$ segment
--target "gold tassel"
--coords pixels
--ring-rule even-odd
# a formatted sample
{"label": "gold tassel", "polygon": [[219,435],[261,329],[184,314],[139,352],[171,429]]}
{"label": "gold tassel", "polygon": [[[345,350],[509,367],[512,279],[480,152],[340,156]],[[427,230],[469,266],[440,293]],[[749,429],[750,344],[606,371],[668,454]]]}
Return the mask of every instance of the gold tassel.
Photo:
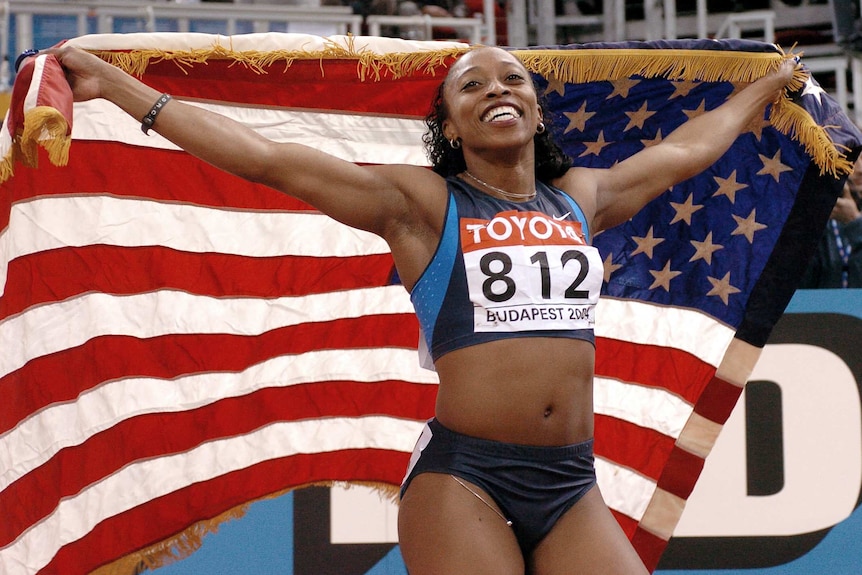
{"label": "gold tassel", "polygon": [[267,69],[278,63],[282,63],[284,72],[297,60],[320,60],[322,65],[324,60],[356,60],[358,77],[362,82],[370,78],[377,82],[385,76],[397,78],[409,75],[418,71],[434,74],[437,68],[445,66],[453,59],[469,50],[469,48],[455,48],[418,52],[381,54],[366,50],[357,49],[351,37],[346,47],[328,40],[324,50],[308,51],[304,50],[234,51],[217,44],[211,48],[185,51],[169,51],[153,49],[137,50],[129,52],[105,51],[92,51],[96,55],[130,74],[140,77],[144,75],[149,64],[165,61],[173,62],[184,72],[196,64],[205,64],[209,59],[232,60],[232,64],[242,65],[260,74],[267,74]]}
{"label": "gold tassel", "polygon": [[579,83],[627,78],[638,74],[647,78],[662,77],[673,80],[685,80],[751,82],[777,68],[783,59],[791,57],[777,53],[744,53],[706,50],[590,49],[568,51],[562,50],[526,50],[513,52],[530,71],[568,83]]}
{"label": "gold tassel", "polygon": [[254,502],[277,498],[297,489],[316,486],[331,487],[335,485],[348,487],[360,485],[374,489],[386,500],[397,500],[399,488],[393,485],[377,482],[325,482],[313,482],[277,492],[250,502],[239,505],[213,518],[198,522],[175,535],[139,551],[132,553],[90,572],[90,575],[130,575],[137,574],[144,570],[154,570],[186,558],[200,548],[206,535],[212,533],[216,533],[221,525],[228,521],[241,518]]}
{"label": "gold tassel", "polygon": [[4,182],[13,176],[14,172],[14,167],[19,158],[19,154],[18,147],[13,143],[6,155],[6,156],[0,159],[0,183]]}
{"label": "gold tassel", "polygon": [[71,143],[71,137],[67,135],[68,123],[64,116],[55,109],[47,106],[39,106],[30,110],[25,114],[23,131],[17,141],[22,157],[22,163],[31,167],[35,167],[37,163],[37,145],[43,147],[47,152],[52,165],[65,166],[68,161],[69,150]]}
{"label": "gold tassel", "polygon": [[[713,81],[750,82],[777,68],[779,62],[788,56],[777,53],[745,53],[702,50],[584,49],[580,50],[516,50],[512,52],[534,73],[572,83],[619,79],[635,75]],[[94,51],[96,55],[131,74],[142,77],[150,63],[171,61],[184,70],[212,59],[227,59],[260,73],[280,62],[287,70],[295,60],[356,60],[359,80],[378,80],[385,76],[396,78],[418,72],[435,74],[437,69],[447,66],[454,59],[475,47],[454,48],[416,52],[397,52],[382,54],[356,48],[352,37],[345,46],[330,41],[323,50],[236,51],[219,45],[206,49],[179,51],[147,49],[128,52],[108,51]]]}
{"label": "gold tassel", "polygon": [[214,518],[198,522],[181,532],[163,541],[142,550],[130,554],[92,571],[89,575],[131,575],[140,572],[145,569],[153,570],[186,558],[199,549],[202,544],[205,535],[217,532],[220,525],[224,522],[242,517],[251,503],[246,503],[225,512]]}
{"label": "gold tassel", "polygon": [[[752,82],[778,68],[783,60],[794,57],[794,53],[774,52],[764,53],[732,52],[713,50],[583,49],[579,50],[518,50],[512,51],[532,73],[568,83],[580,83],[642,76],[648,78],[660,77],[675,80],[725,81],[739,84]],[[94,52],[99,56],[131,74],[142,76],[150,62],[171,61],[185,71],[197,64],[204,64],[210,59],[226,59],[262,74],[278,63],[282,63],[285,71],[297,60],[319,60],[322,74],[325,60],[342,59],[356,60],[358,80],[362,81],[404,77],[417,72],[434,75],[438,69],[448,67],[453,59],[475,47],[454,48],[419,52],[381,54],[357,48],[353,37],[349,37],[346,46],[329,41],[324,49],[312,51],[297,50],[249,51],[240,52],[218,45],[208,49],[185,51],[139,50],[128,52]],[[803,109],[794,107],[786,96],[773,107],[772,120],[774,127],[789,137],[797,139],[811,155],[822,172],[837,175],[849,173],[852,168],[832,141],[825,129],[817,124]],[[802,71],[797,69],[787,88],[792,91],[800,89],[808,76]]]}
{"label": "gold tassel", "polygon": [[825,129],[811,121],[811,117],[803,108],[789,100],[783,99],[774,104],[770,117],[770,121],[775,128],[800,142],[806,151],[820,168],[821,175],[829,172],[834,178],[851,173],[853,169],[853,165],[847,158],[845,154],[835,146]]}
{"label": "gold tassel", "polygon": [[381,499],[387,501],[398,504],[400,500],[400,486],[398,486],[386,483],[361,481],[351,481],[350,483],[337,485],[347,488],[361,486],[371,489],[379,495]]}

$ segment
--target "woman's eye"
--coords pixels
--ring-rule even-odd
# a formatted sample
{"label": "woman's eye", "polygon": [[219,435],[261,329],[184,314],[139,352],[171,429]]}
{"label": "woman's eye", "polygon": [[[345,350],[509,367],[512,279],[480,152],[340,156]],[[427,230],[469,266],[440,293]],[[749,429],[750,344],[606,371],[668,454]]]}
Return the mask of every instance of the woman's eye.
{"label": "woman's eye", "polygon": [[512,81],[518,81],[523,80],[523,76],[519,74],[513,73],[508,76],[507,75],[507,80]]}
{"label": "woman's eye", "polygon": [[478,81],[472,80],[467,82],[463,84],[462,90],[465,90],[479,85]]}

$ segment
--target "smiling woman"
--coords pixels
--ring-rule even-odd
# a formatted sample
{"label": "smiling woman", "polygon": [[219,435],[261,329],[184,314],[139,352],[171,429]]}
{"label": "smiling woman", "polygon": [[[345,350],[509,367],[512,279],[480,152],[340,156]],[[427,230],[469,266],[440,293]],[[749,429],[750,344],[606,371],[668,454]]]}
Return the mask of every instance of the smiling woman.
{"label": "smiling woman", "polygon": [[755,82],[721,106],[686,123],[662,141],[607,169],[575,168],[554,142],[530,76],[521,62],[504,49],[471,49],[452,66],[434,101],[426,139],[433,170],[410,165],[361,166],[296,143],[275,143],[220,115],[171,99],[84,51],[65,47],[49,50],[63,66],[77,101],[106,98],[136,119],[151,117],[150,128],[190,153],[223,170],[294,196],[345,224],[377,234],[387,242],[404,285],[410,293],[439,382],[435,415],[420,437],[403,487],[399,519],[400,548],[411,575],[433,573],[638,574],[647,570],[605,504],[596,485],[593,451],[594,312],[603,278],[602,261],[591,242],[596,233],[626,220],[663,191],[711,165],[791,79],[795,63],[788,59],[775,72]]}

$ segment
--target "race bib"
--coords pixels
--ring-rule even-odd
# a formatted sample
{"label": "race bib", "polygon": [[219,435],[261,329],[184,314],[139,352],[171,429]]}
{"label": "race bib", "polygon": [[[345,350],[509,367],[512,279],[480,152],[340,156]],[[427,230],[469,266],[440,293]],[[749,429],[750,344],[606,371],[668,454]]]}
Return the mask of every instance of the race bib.
{"label": "race bib", "polygon": [[580,222],[558,220],[540,212],[507,211],[499,214],[491,220],[462,219],[460,233],[470,296],[474,310],[474,331],[479,332],[507,332],[551,330],[591,329],[595,321],[594,315],[603,276],[602,261],[597,249],[586,244]]}

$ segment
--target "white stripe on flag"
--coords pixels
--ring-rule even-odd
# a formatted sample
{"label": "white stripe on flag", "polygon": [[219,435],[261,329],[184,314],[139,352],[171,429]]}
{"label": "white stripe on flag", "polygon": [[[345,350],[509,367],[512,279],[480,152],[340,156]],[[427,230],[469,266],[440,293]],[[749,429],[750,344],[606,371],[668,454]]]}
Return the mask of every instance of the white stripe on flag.
{"label": "white stripe on flag", "polygon": [[606,459],[596,457],[595,464],[598,484],[602,492],[603,499],[609,507],[637,521],[641,520],[656,488],[656,483],[650,479],[627,468],[618,465]]}
{"label": "white stripe on flag", "polygon": [[9,226],[0,237],[0,286],[5,285],[9,261],[26,255],[68,246],[109,245],[130,247],[161,246],[192,253],[219,253],[256,257],[284,256],[345,257],[390,253],[387,243],[376,235],[349,227],[318,212],[291,212],[232,210],[128,198],[92,195],[44,197],[16,203],[11,208]]}
{"label": "white stripe on flag", "polygon": [[43,54],[36,57],[33,70],[32,78],[27,91],[22,107],[25,115],[38,106],[38,99],[44,73],[45,62],[48,56]]}
{"label": "white stripe on flag", "polygon": [[250,298],[214,298],[167,290],[120,297],[101,293],[86,294],[64,301],[32,308],[19,315],[8,318],[0,324],[0,378],[18,369],[32,359],[78,346],[95,337],[111,335],[125,335],[144,338],[173,334],[216,334],[259,335],[278,328],[310,322],[319,322],[370,315],[414,313],[409,297],[401,285],[356,289],[297,297],[286,297],[270,299]]}
{"label": "white stripe on flag", "polygon": [[597,318],[595,331],[597,336],[640,344],[647,344],[677,349],[688,352],[714,367],[719,365],[734,336],[734,330],[720,323],[706,314],[695,310],[651,304],[635,300],[625,300],[603,297],[599,301],[596,313]]}
{"label": "white stripe on flag", "polygon": [[678,438],[694,407],[675,394],[663,389],[621,382],[615,379],[596,377],[594,383],[594,409],[595,413],[620,419],[642,427],[652,429],[672,438]]}
{"label": "white stripe on flag", "polygon": [[[421,142],[426,127],[422,119],[375,115],[243,106],[194,102],[188,103],[223,115],[249,127],[270,140],[303,144],[355,163],[430,165]],[[113,141],[144,147],[174,150],[180,149],[153,131],[151,137],[139,130],[139,123],[112,104],[102,99],[74,104],[73,140]]]}
{"label": "white stripe on flag", "polygon": [[269,32],[263,33],[241,34],[230,36],[215,34],[193,33],[156,32],[154,33],[100,34],[87,35],[70,39],[66,44],[88,50],[128,51],[132,50],[181,51],[209,51],[221,48],[227,51],[239,53],[245,52],[260,53],[275,51],[300,51],[312,54],[336,48],[358,54],[381,54],[427,52],[454,49],[467,49],[469,45],[461,42],[449,41],[419,41],[394,38],[369,36],[335,35],[324,37],[309,34]]}
{"label": "white stripe on flag", "polygon": [[82,444],[91,437],[129,418],[147,414],[179,412],[198,408],[226,398],[243,396],[265,388],[283,388],[299,384],[341,380],[373,383],[377,381],[398,380],[421,384],[437,384],[436,374],[419,367],[415,350],[391,348],[376,349],[334,350],[317,351],[277,358],[252,366],[240,373],[217,373],[209,372],[170,379],[148,378],[128,378],[109,382],[82,394],[73,402],[53,405],[37,413],[0,437],[0,490],[6,489],[10,484],[43,464],[63,448]]}

